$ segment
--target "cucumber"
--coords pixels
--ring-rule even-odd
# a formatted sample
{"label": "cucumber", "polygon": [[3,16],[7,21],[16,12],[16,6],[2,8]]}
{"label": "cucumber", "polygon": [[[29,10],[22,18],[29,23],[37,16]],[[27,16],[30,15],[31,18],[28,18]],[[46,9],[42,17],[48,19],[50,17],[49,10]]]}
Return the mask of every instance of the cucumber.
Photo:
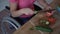
{"label": "cucumber", "polygon": [[46,32],[51,32],[54,31],[50,28],[45,27],[47,28],[39,26],[38,26],[35,27],[36,30],[40,30]]}

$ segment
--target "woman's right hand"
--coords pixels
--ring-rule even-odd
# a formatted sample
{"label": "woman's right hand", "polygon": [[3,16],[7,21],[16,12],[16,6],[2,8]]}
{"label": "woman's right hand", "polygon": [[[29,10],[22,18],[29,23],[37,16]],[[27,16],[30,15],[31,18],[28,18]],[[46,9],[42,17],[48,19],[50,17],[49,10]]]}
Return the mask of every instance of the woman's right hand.
{"label": "woman's right hand", "polygon": [[34,13],[35,12],[31,9],[29,8],[22,8],[24,9],[20,9],[20,13],[22,14],[29,15],[33,15]]}

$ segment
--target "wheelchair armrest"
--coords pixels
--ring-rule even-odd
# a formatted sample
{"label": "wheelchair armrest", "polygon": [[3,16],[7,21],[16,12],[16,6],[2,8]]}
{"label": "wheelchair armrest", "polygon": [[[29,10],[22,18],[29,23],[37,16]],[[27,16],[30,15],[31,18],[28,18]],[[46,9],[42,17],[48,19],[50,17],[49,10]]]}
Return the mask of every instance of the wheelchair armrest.
{"label": "wheelchair armrest", "polygon": [[10,10],[10,7],[9,6],[5,6],[6,9]]}

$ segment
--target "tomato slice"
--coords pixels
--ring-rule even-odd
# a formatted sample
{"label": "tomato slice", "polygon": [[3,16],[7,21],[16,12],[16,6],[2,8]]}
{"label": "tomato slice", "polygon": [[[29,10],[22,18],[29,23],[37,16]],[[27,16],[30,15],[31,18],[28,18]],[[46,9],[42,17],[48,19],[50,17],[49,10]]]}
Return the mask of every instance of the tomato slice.
{"label": "tomato slice", "polygon": [[48,18],[48,20],[50,23],[51,24],[55,24],[56,20],[55,18]]}

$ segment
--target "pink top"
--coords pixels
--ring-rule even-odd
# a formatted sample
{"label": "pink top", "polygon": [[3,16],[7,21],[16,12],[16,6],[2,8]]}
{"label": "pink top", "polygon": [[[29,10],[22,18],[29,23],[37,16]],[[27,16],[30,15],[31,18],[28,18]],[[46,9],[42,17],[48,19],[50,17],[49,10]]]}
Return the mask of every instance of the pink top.
{"label": "pink top", "polygon": [[[33,6],[33,2],[36,0],[9,0],[11,4],[12,3],[15,3],[16,1],[19,7],[19,9],[25,8],[29,8],[33,9],[34,7]],[[29,15],[22,15],[19,17],[29,17]]]}

